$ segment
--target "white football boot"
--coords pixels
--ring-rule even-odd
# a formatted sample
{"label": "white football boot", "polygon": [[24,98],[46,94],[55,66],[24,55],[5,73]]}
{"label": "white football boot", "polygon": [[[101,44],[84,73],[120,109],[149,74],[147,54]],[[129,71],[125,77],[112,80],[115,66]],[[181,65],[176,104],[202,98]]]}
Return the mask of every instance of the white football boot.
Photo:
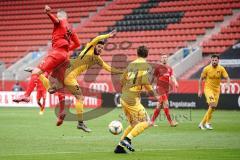
{"label": "white football boot", "polygon": [[209,130],[213,130],[213,129],[210,123],[206,123],[205,126],[205,128]]}
{"label": "white football boot", "polygon": [[206,129],[204,125],[201,123],[197,126],[202,130],[205,130]]}

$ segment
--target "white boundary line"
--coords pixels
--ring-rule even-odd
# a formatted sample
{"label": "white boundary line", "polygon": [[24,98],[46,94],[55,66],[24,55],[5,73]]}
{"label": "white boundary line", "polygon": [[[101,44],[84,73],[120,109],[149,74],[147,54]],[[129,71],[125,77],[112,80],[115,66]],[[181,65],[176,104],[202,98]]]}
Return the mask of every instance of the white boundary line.
{"label": "white boundary line", "polygon": [[[140,150],[142,149],[137,149],[137,152],[148,151],[179,151],[177,150],[181,151],[198,150],[222,150],[226,149],[227,150],[231,150],[240,149],[240,148],[202,148],[194,149],[196,148],[190,149],[192,148],[186,149],[180,149],[174,148],[170,148],[168,149],[148,149]],[[17,156],[24,156],[41,155],[47,155],[64,154],[81,154],[81,152],[57,152],[51,153],[47,152],[45,153],[36,153],[26,154],[28,153],[24,154],[24,153],[22,154],[0,155],[0,157],[4,157]],[[93,151],[91,152],[82,152],[85,153],[111,153],[111,151]],[[112,152],[113,154],[113,151]]]}

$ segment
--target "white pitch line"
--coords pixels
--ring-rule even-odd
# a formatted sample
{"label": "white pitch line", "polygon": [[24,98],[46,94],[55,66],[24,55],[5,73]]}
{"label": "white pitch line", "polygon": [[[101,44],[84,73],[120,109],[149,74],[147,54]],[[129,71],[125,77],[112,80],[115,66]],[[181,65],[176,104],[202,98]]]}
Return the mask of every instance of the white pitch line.
{"label": "white pitch line", "polygon": [[[225,149],[229,150],[234,149],[239,149],[237,148],[206,148],[190,149],[181,149],[173,148],[169,148],[167,149],[142,149],[144,150],[139,149],[135,150],[138,152],[147,151],[177,151],[177,150],[181,151],[196,150],[221,150]],[[64,154],[78,154],[82,152],[55,152],[53,153],[45,152],[47,153],[33,153],[29,154],[29,153],[24,154],[24,153],[22,154],[0,155],[0,157],[19,156],[24,156],[41,155],[47,155]],[[108,153],[112,151],[93,151],[91,152],[83,152],[84,153]]]}

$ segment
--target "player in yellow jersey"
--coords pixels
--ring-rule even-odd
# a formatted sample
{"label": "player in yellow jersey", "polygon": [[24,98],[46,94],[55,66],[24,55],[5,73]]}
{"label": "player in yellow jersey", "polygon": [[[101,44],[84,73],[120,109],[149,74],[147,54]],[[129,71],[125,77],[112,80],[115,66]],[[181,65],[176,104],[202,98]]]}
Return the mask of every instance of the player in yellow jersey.
{"label": "player in yellow jersey", "polygon": [[227,87],[229,87],[230,81],[230,79],[224,67],[218,64],[219,62],[219,56],[217,55],[212,55],[211,58],[211,64],[210,64],[204,68],[200,78],[199,81],[199,85],[198,96],[201,97],[202,95],[202,84],[203,80],[205,80],[204,91],[205,96],[209,107],[207,111],[199,125],[199,128],[203,130],[207,129],[211,130],[213,129],[211,125],[210,120],[211,120],[213,111],[216,109],[218,103],[220,92],[220,83],[222,78],[223,78],[227,80]]}
{"label": "player in yellow jersey", "polygon": [[130,125],[126,128],[121,138],[121,140],[113,152],[118,153],[126,153],[124,146],[128,149],[133,152],[134,150],[131,144],[132,139],[140,134],[151,125],[148,115],[145,109],[141,103],[140,93],[145,90],[156,97],[157,95],[153,89],[149,79],[152,68],[146,61],[148,54],[148,49],[144,46],[139,46],[137,52],[138,58],[129,64],[127,68],[123,74],[121,79],[122,91],[120,102],[122,106],[124,112]]}
{"label": "player in yellow jersey", "polygon": [[[64,64],[53,72],[50,79],[54,79],[55,82],[54,85],[49,86],[49,81],[47,81],[47,79],[40,75],[40,79],[44,82],[43,83],[52,93],[63,86],[72,94],[76,97],[76,101],[75,106],[77,112],[78,118],[78,123],[77,128],[88,132],[92,131],[83,123],[83,102],[84,98],[80,87],[77,81],[77,77],[80,75],[89,68],[94,65],[97,64],[101,66],[106,70],[113,73],[117,74],[121,74],[124,72],[122,71],[114,68],[105,63],[100,56],[104,48],[105,41],[104,40],[115,35],[116,31],[115,30],[107,34],[98,36],[88,43],[84,49],[79,55],[77,58],[66,64]],[[58,121],[59,124],[61,124],[65,116],[58,116],[60,117]],[[56,78],[59,83],[56,83]]]}

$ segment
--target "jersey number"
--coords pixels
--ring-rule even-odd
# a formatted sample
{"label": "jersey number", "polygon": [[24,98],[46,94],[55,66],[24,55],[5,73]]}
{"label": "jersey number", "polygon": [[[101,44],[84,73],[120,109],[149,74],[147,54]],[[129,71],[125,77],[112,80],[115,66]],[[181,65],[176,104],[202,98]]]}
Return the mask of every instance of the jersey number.
{"label": "jersey number", "polygon": [[128,77],[131,81],[132,79],[132,84],[136,84],[137,79],[138,75],[138,71],[137,70],[133,72],[130,72],[128,75]]}

